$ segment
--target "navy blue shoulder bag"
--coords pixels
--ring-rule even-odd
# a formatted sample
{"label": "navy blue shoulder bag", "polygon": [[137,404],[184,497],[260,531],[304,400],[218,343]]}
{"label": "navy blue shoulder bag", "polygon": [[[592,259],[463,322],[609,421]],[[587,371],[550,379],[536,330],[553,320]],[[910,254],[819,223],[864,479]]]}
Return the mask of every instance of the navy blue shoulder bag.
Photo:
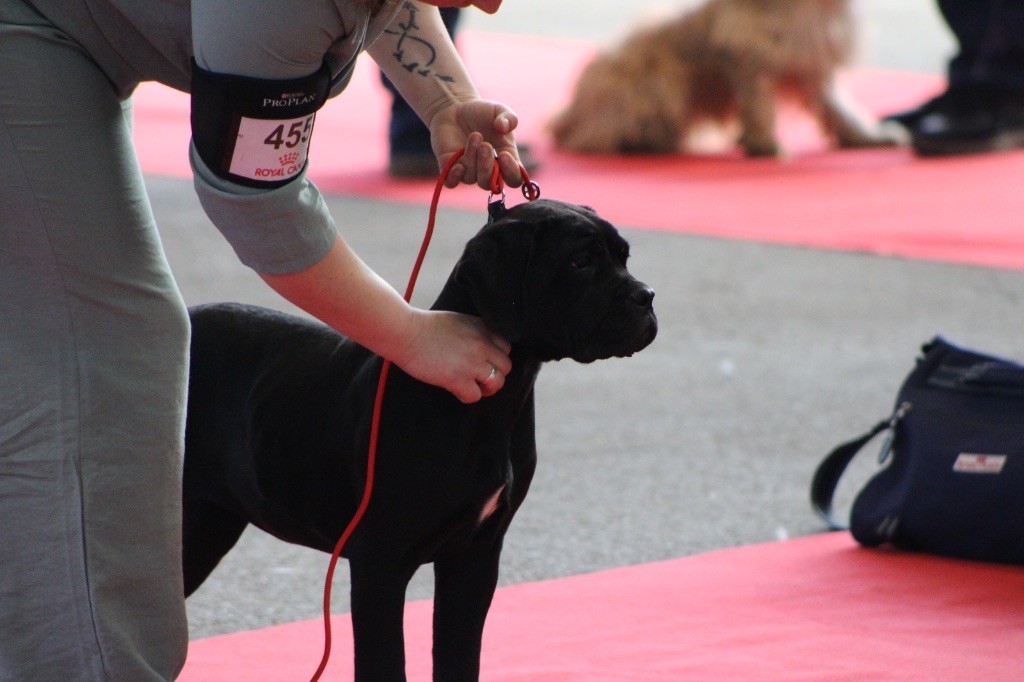
{"label": "navy blue shoulder bag", "polygon": [[855,496],[850,515],[850,532],[864,546],[888,544],[903,549],[965,559],[1024,565],[1024,365],[961,348],[939,337],[924,346],[915,367],[900,387],[893,414],[862,436],[838,446],[819,464],[811,484],[811,505],[832,530],[845,529],[832,515],[833,492],[853,456],[878,434],[888,431],[879,459],[882,467]]}

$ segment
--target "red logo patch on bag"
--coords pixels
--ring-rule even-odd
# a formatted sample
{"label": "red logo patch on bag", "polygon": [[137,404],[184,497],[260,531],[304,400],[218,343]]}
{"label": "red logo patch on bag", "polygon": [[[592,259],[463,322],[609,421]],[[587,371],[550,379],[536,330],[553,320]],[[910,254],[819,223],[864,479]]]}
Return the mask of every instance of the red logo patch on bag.
{"label": "red logo patch on bag", "polygon": [[1006,455],[980,454],[970,453],[960,453],[957,458],[953,466],[953,471],[960,473],[983,474],[1000,474],[1004,467],[1007,457]]}

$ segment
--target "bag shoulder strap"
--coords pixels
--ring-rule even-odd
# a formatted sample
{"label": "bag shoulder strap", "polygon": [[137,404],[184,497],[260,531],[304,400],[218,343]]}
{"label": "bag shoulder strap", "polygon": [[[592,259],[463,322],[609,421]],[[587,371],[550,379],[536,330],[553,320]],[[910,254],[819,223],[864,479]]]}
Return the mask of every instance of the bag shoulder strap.
{"label": "bag shoulder strap", "polygon": [[[881,421],[861,436],[837,446],[822,460],[814,474],[810,489],[811,507],[831,530],[846,530],[847,526],[837,521],[834,516],[832,506],[835,491],[843,474],[854,457],[866,444],[883,431],[891,428],[895,434],[895,427],[911,409],[911,404],[904,399],[904,393],[909,386],[920,384],[947,354],[958,349],[941,337],[937,336],[921,347],[922,354],[918,359],[914,369],[903,382],[897,397],[898,405],[890,417]],[[880,461],[889,455],[890,442],[882,450]]]}
{"label": "bag shoulder strap", "polygon": [[881,421],[863,435],[835,447],[821,462],[815,472],[810,489],[811,504],[813,509],[826,523],[831,530],[847,530],[846,526],[835,519],[832,510],[834,493],[843,474],[854,457],[869,441],[893,424],[892,418]]}

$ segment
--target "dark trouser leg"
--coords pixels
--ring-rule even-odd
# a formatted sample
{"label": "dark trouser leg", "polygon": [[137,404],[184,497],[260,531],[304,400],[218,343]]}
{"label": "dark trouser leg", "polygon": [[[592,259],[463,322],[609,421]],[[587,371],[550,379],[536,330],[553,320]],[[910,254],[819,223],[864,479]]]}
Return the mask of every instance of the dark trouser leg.
{"label": "dark trouser leg", "polygon": [[957,40],[960,52],[949,63],[949,79],[952,87],[971,86],[983,86],[1024,92],[1024,2],[1020,0],[938,0],[938,7]]}
{"label": "dark trouser leg", "polygon": [[917,109],[888,117],[909,129],[914,150],[922,156],[944,156],[1002,151],[1024,147],[1024,0],[938,0],[938,6],[959,44],[959,51],[948,66],[949,84],[947,90]]}

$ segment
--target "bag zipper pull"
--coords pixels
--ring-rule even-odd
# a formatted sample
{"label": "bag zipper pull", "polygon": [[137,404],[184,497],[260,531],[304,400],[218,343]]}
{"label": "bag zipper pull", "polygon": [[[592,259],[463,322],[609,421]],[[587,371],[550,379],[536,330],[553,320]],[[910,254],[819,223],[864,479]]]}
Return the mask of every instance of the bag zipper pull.
{"label": "bag zipper pull", "polygon": [[888,432],[882,445],[878,460],[879,465],[885,464],[891,456],[892,450],[892,446],[896,433],[896,428],[913,408],[912,403],[904,400],[894,412],[889,421]]}

